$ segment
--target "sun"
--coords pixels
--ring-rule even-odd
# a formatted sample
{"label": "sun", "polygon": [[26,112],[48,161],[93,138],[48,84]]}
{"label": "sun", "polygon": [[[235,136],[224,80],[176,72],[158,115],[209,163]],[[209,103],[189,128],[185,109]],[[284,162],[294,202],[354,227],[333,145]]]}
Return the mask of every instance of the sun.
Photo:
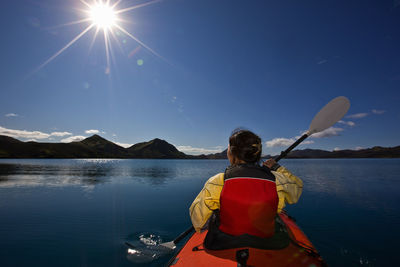
{"label": "sun", "polygon": [[48,64],[62,53],[92,29],[96,28],[89,50],[90,50],[101,29],[105,46],[105,52],[107,63],[105,70],[106,75],[110,73],[110,58],[113,54],[112,51],[111,38],[115,39],[119,46],[121,46],[116,35],[123,34],[129,37],[154,55],[164,60],[160,55],[128,31],[120,24],[125,21],[119,18],[120,14],[156,3],[163,0],[152,0],[133,6],[122,8],[118,6],[124,0],[92,0],[90,4],[84,0],[79,0],[85,7],[85,9],[80,9],[85,16],[85,18],[69,22],[58,26],[57,27],[74,25],[83,23],[88,24],[87,27],[78,34],[63,47],[46,60],[46,61],[36,68],[33,73],[39,70]]}
{"label": "sun", "polygon": [[93,24],[99,28],[104,30],[108,30],[112,28],[112,27],[116,25],[117,17],[117,15],[112,6],[109,6],[108,3],[96,3],[90,7],[89,14],[89,16]]}

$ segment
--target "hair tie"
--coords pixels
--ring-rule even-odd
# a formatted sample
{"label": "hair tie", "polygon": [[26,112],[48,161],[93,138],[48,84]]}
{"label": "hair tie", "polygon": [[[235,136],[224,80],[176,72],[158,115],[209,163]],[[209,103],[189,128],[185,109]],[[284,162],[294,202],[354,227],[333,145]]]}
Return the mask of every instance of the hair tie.
{"label": "hair tie", "polygon": [[257,143],[259,144],[252,144],[253,147],[257,147],[259,150],[261,147],[261,143]]}
{"label": "hair tie", "polygon": [[256,155],[260,152],[261,148],[261,143],[257,143],[259,144],[252,144],[252,147],[256,147],[257,149],[257,151],[252,154],[255,155]]}

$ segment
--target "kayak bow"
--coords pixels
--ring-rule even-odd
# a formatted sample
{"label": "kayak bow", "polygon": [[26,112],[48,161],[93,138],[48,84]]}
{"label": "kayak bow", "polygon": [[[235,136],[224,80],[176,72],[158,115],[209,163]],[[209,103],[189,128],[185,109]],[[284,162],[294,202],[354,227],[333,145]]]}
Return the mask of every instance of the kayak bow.
{"label": "kayak bow", "polygon": [[169,262],[167,266],[172,266],[176,267],[183,266],[248,266],[305,266],[309,267],[326,266],[326,264],[318,253],[316,249],[307,237],[297,225],[294,219],[284,212],[278,214],[286,226],[291,242],[286,248],[278,250],[259,249],[247,247],[222,250],[208,250],[204,248],[203,243],[207,231],[200,233],[195,232],[181,249],[175,255]]}

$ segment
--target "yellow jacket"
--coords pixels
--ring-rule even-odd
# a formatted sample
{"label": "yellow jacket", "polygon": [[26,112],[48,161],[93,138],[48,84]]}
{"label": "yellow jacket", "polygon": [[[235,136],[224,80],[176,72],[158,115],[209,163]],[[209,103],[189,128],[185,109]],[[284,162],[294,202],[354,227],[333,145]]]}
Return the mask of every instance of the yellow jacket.
{"label": "yellow jacket", "polygon": [[[220,196],[224,183],[224,173],[219,173],[209,179],[195,199],[189,209],[192,223],[196,231],[200,231],[205,225],[211,216],[213,211],[220,208]],[[272,171],[276,179],[276,184],[279,201],[278,206],[278,213],[285,207],[285,203],[292,204],[297,202],[302,192],[303,182],[281,165],[276,171]]]}

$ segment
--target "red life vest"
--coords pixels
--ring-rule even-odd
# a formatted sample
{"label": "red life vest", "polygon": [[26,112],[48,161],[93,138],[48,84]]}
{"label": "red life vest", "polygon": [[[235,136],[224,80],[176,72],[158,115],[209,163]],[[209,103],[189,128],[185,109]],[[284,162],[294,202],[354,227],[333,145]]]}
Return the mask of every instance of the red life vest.
{"label": "red life vest", "polygon": [[224,183],[220,198],[220,224],[219,229],[223,232],[235,236],[247,234],[265,238],[270,237],[274,234],[275,226],[275,217],[277,213],[278,198],[274,176],[268,168],[259,166],[254,164],[242,164],[229,167],[225,170]]}

